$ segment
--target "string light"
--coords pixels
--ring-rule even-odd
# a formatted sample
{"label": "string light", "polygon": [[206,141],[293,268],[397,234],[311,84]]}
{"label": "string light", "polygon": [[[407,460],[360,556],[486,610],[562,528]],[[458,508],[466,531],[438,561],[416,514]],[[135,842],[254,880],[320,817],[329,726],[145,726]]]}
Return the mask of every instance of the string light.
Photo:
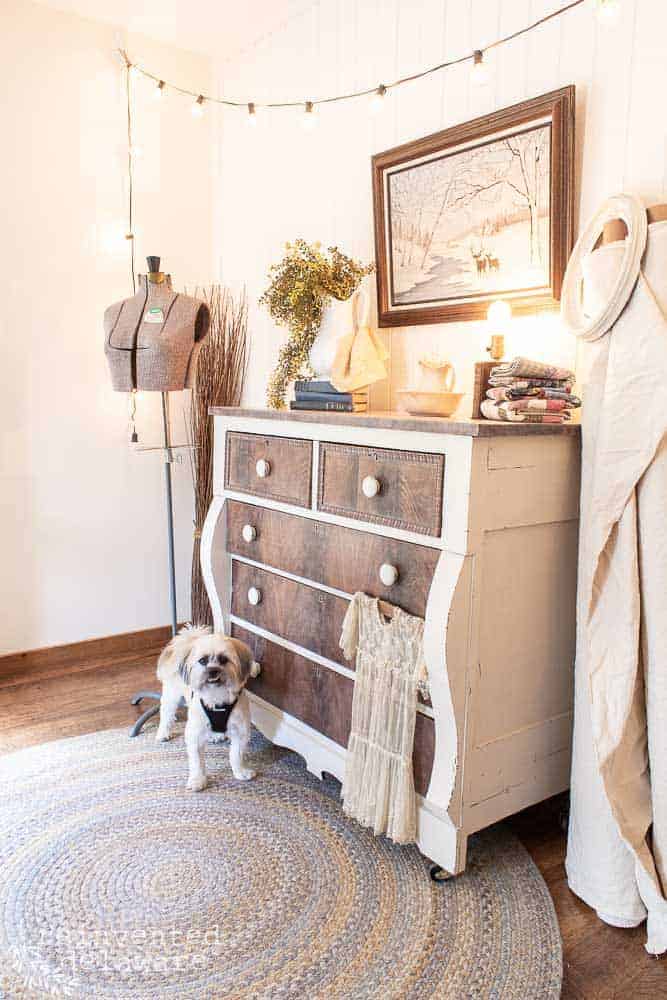
{"label": "string light", "polygon": [[[305,108],[304,120],[308,120],[310,128],[316,123],[315,106],[365,97],[378,98],[378,102],[383,101],[388,90],[419,80],[453,66],[471,62],[473,77],[478,79],[488,72],[488,60],[484,58],[492,49],[525,35],[546,23],[590,1],[586,0],[570,0],[570,2],[527,25],[486,45],[484,50],[478,49],[430,67],[422,71],[393,81],[386,85],[375,86],[361,90],[305,102],[296,100],[279,102],[270,102],[260,105],[255,105],[255,109]],[[130,62],[125,52],[120,50],[128,68],[128,75],[134,71],[153,81],[157,85],[162,84],[175,92],[195,99],[197,110],[193,107],[193,114],[202,115],[204,101],[222,106],[249,110],[249,102],[203,95],[171,83],[166,83],[150,71]],[[619,14],[621,0],[595,0],[598,15],[605,20],[611,20]]]}
{"label": "string light", "polygon": [[199,94],[196,98],[191,107],[191,112],[194,118],[202,118],[204,111],[204,103],[205,99],[203,95]]}
{"label": "string light", "polygon": [[165,83],[163,80],[159,80],[156,84],[152,95],[154,100],[159,100],[164,96]]}
{"label": "string light", "polygon": [[621,4],[619,0],[596,0],[596,12],[599,20],[604,23],[611,24],[619,20]]}
{"label": "string light", "polygon": [[376,114],[380,113],[383,109],[385,105],[385,100],[387,92],[387,88],[384,84],[380,84],[371,99],[370,106],[371,113]]}
{"label": "string light", "polygon": [[314,103],[310,100],[305,102],[304,107],[304,113],[302,121],[303,127],[307,130],[312,130],[317,125],[317,121]]}
{"label": "string light", "polygon": [[257,124],[257,115],[256,106],[254,102],[249,102],[247,106],[248,110],[247,124],[251,127],[255,127]]}
{"label": "string light", "polygon": [[471,82],[476,86],[483,86],[489,83],[490,75],[488,64],[484,59],[484,54],[482,50],[475,50],[473,57],[473,65],[471,71]]}

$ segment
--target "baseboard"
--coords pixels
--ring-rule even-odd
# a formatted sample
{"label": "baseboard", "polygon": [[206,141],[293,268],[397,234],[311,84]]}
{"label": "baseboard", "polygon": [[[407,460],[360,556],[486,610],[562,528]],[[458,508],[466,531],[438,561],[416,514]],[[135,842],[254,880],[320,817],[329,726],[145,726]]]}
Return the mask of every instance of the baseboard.
{"label": "baseboard", "polygon": [[86,660],[96,660],[147,651],[164,645],[171,636],[171,626],[161,626],[133,632],[124,633],[67,644],[11,653],[0,655],[0,678],[20,672],[39,669],[45,666],[74,666]]}

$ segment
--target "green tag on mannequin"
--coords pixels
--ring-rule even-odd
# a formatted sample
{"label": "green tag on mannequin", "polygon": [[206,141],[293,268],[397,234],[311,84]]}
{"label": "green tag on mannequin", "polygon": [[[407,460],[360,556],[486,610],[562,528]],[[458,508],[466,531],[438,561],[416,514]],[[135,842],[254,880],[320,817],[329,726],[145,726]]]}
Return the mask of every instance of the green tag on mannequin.
{"label": "green tag on mannequin", "polygon": [[146,312],[144,316],[144,322],[148,323],[159,324],[164,323],[164,314],[162,309],[158,307],[151,307]]}

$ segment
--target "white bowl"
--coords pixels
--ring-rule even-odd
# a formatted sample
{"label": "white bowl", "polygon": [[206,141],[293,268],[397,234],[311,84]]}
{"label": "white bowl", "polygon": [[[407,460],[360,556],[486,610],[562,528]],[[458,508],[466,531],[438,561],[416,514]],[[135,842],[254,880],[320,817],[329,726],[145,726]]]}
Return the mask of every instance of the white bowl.
{"label": "white bowl", "polygon": [[402,408],[412,415],[435,415],[449,417],[454,414],[465,393],[449,392],[427,392],[415,390],[401,390],[397,393],[400,398]]}

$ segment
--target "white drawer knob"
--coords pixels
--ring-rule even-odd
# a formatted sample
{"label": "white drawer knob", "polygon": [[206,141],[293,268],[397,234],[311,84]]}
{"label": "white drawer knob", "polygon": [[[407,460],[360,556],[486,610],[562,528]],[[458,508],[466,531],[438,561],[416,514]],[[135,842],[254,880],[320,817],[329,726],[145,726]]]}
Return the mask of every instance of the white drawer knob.
{"label": "white drawer knob", "polygon": [[253,586],[249,588],[247,595],[248,600],[251,605],[256,606],[260,604],[262,597],[261,591]]}
{"label": "white drawer knob", "polygon": [[242,530],[242,537],[245,542],[250,543],[254,541],[257,536],[257,532],[255,527],[250,524],[245,524]]}
{"label": "white drawer knob", "polygon": [[261,672],[261,664],[258,662],[253,660],[251,664],[250,671],[250,676],[255,679]]}
{"label": "white drawer knob", "polygon": [[265,459],[259,459],[256,463],[256,472],[257,476],[261,478],[265,478],[269,476],[271,471],[271,466],[269,461]]}
{"label": "white drawer knob", "polygon": [[381,489],[381,484],[379,480],[372,476],[366,476],[362,482],[362,491],[367,498],[372,498],[378,495]]}
{"label": "white drawer knob", "polygon": [[395,584],[398,579],[399,573],[397,567],[387,563],[385,563],[380,567],[379,574],[381,581],[385,586],[389,587]]}

